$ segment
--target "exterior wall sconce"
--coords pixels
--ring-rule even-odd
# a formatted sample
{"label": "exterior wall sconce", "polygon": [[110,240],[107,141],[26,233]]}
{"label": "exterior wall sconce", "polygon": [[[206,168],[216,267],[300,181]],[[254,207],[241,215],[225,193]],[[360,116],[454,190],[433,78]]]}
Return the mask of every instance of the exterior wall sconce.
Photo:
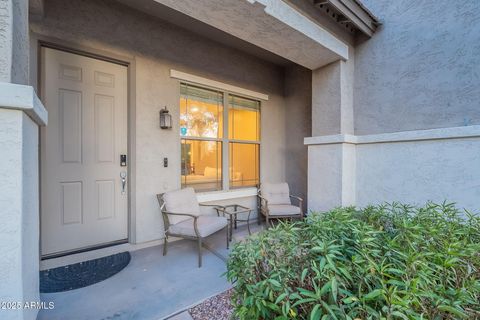
{"label": "exterior wall sconce", "polygon": [[172,127],[172,117],[169,113],[169,112],[166,106],[162,109],[160,111],[160,128],[163,129],[171,129]]}

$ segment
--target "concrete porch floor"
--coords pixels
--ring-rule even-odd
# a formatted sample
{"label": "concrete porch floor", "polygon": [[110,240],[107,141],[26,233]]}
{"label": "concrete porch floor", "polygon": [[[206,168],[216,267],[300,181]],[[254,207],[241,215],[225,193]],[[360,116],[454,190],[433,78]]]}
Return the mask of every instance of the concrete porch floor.
{"label": "concrete porch floor", "polygon": [[[41,300],[47,302],[54,302],[55,308],[51,310],[42,310],[38,316],[38,320],[87,320],[127,319],[158,320],[167,318],[199,303],[207,298],[229,289],[231,286],[223,275],[226,270],[225,259],[228,254],[225,243],[225,232],[220,232],[206,239],[203,251],[203,268],[197,268],[197,249],[196,242],[185,240],[170,242],[167,256],[162,256],[162,246],[155,246],[142,249],[131,252],[132,259],[129,265],[122,271],[110,278],[91,286],[69,291],[57,293],[41,294]],[[234,242],[245,238],[248,234],[246,226],[240,226],[234,233]],[[264,226],[258,226],[255,220],[251,222],[252,233],[262,230]]]}

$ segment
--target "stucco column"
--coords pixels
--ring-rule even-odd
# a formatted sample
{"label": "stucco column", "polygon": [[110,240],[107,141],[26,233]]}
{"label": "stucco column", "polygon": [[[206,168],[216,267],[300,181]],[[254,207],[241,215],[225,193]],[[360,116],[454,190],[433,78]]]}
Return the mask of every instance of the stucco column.
{"label": "stucco column", "polygon": [[7,304],[8,310],[0,310],[1,319],[35,319],[39,310],[32,303],[39,303],[39,175],[38,154],[39,146],[38,127],[46,124],[48,114],[31,86],[27,86],[29,65],[28,60],[29,53],[28,30],[28,0],[0,0],[0,171],[0,301]]}
{"label": "stucco column", "polygon": [[353,57],[347,61],[337,61],[312,72],[312,138],[305,138],[305,143],[308,147],[308,210],[319,211],[328,210],[338,206],[346,206],[355,204],[355,145],[349,143],[343,139],[339,139],[334,143],[322,143],[322,137],[329,136],[341,136],[350,135],[354,133],[353,116]]}
{"label": "stucco column", "polygon": [[[39,148],[38,127],[46,124],[47,114],[32,87],[28,86],[6,83],[0,83],[0,148],[1,152],[0,163],[0,270],[0,301],[5,302],[25,303],[38,302],[39,298],[39,179],[38,152]],[[23,304],[19,310],[1,310],[2,319],[35,319],[38,311],[34,308],[25,308]]]}

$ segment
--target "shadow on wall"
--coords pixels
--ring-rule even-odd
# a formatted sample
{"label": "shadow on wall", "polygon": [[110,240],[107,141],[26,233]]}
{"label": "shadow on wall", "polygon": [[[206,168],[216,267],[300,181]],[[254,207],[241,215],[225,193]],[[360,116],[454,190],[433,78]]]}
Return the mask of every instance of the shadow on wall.
{"label": "shadow on wall", "polygon": [[[94,47],[100,43],[104,46],[106,51],[119,52],[133,56],[139,55],[145,58],[174,66],[180,66],[192,70],[200,71],[204,77],[211,78],[258,91],[263,91],[282,95],[283,83],[283,68],[181,28],[139,11],[134,10],[128,6],[110,1],[72,0],[67,2],[59,0],[51,0],[46,3],[44,19],[40,22],[32,21],[32,31],[39,34],[44,34],[61,39],[76,39],[84,45]],[[255,70],[255,72],[246,72],[246,70]]]}
{"label": "shadow on wall", "polygon": [[285,124],[286,128],[286,178],[292,193],[301,196],[307,204],[308,154],[308,148],[304,144],[304,138],[312,136],[312,109],[311,105],[312,101],[312,75],[311,71],[300,66],[293,66],[285,68],[285,88],[286,110]]}

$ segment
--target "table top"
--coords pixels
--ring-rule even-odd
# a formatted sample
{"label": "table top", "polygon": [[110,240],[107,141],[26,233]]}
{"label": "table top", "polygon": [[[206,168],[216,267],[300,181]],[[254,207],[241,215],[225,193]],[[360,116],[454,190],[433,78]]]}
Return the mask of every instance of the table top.
{"label": "table top", "polygon": [[[218,206],[219,208],[217,209],[226,214],[232,215],[233,214],[243,213],[248,212],[254,210],[252,209],[241,205],[231,204],[233,205],[223,206]],[[237,210],[234,209],[237,208]]]}

